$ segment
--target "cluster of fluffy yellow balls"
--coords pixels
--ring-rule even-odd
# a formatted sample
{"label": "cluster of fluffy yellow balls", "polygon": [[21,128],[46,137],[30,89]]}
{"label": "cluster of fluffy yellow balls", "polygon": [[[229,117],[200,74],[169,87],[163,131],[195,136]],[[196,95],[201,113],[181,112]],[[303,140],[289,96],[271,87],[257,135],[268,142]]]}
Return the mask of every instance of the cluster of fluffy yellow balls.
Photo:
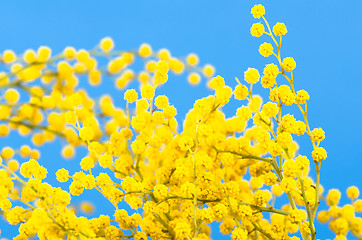
{"label": "cluster of fluffy yellow balls", "polygon": [[[66,47],[60,55],[52,56],[49,47],[41,47],[36,51],[31,49],[18,56],[11,50],[4,51],[0,58],[10,72],[0,72],[0,137],[7,137],[12,130],[23,136],[31,136],[33,146],[3,147],[0,153],[0,204],[1,214],[9,224],[18,225],[19,233],[14,240],[30,239],[36,236],[40,239],[127,239],[144,240],[149,239],[204,240],[211,239],[210,224],[217,221],[222,234],[231,235],[232,240],[280,240],[317,239],[315,219],[327,224],[339,240],[345,239],[349,233],[362,240],[362,219],[355,215],[362,212],[362,201],[358,200],[359,190],[353,186],[346,192],[352,203],[339,208],[340,192],[333,188],[324,197],[320,179],[321,164],[328,156],[321,144],[326,136],[321,128],[311,128],[307,117],[307,107],[310,96],[305,90],[295,90],[294,83],[295,60],[290,57],[282,58],[280,53],[282,38],[287,32],[285,23],[276,23],[272,29],[264,16],[266,11],[262,5],[255,5],[251,11],[253,17],[264,21],[251,25],[251,35],[257,37],[268,35],[272,41],[260,44],[259,53],[265,57],[274,56],[277,62],[267,64],[261,74],[256,68],[248,68],[244,73],[245,83],[236,78],[237,84],[233,88],[227,85],[223,77],[215,75],[215,68],[208,64],[200,68],[198,56],[194,53],[181,58],[173,57],[167,48],[154,51],[149,44],[142,44],[136,51],[114,51],[114,41],[109,37],[102,39],[95,49],[89,50]],[[196,100],[180,127],[176,109],[165,95],[158,95],[158,89],[167,83],[170,73],[181,74],[187,71],[189,84],[198,84],[204,76],[208,81],[207,86],[213,91],[212,95]],[[48,170],[42,165],[41,153],[35,148],[58,138],[65,143],[61,153],[64,158],[72,158],[77,148],[86,148],[88,153],[79,160],[79,169],[56,169],[56,180],[67,188],[53,186],[47,183]],[[113,80],[116,88],[123,92],[125,108],[120,107],[109,94],[93,100],[78,84],[84,77],[91,86],[101,85],[104,77]],[[88,218],[97,206],[87,200],[79,204],[72,204],[72,196],[79,196],[90,190],[96,191],[113,207],[113,214]],[[299,155],[296,139],[302,135],[308,135],[313,149],[309,156]],[[234,98],[241,104],[232,117],[226,117],[222,109]],[[253,85],[260,83],[269,93],[269,101],[253,93]],[[137,59],[144,60],[144,69],[138,72],[131,69]],[[329,210],[316,212],[322,200],[328,204]],[[300,110],[302,118],[298,119],[290,113],[293,107]],[[120,207],[125,203],[138,212],[131,213]],[[98,66],[99,58],[105,58],[109,63],[105,66]],[[132,81],[138,81],[139,89],[129,88]],[[308,175],[311,167],[316,173],[315,181]]]}

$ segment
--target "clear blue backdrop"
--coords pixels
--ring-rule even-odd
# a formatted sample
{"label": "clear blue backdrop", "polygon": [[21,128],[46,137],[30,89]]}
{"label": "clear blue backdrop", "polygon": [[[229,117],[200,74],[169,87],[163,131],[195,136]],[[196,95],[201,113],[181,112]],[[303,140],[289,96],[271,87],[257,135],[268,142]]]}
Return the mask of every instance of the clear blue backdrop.
{"label": "clear blue backdrop", "polygon": [[[326,189],[336,187],[343,191],[352,184],[362,187],[362,181],[360,176],[362,148],[361,140],[362,128],[361,122],[362,112],[360,91],[362,87],[361,75],[362,57],[362,1],[313,0],[297,1],[281,0],[269,1],[213,1],[207,0],[157,1],[41,1],[1,1],[0,52],[10,48],[20,54],[28,48],[36,48],[42,45],[49,45],[55,53],[61,52],[65,46],[90,49],[96,45],[101,38],[109,35],[115,40],[116,48],[122,50],[135,49],[143,42],[150,43],[155,50],[166,46],[175,56],[183,56],[194,51],[200,56],[201,64],[211,63],[217,68],[217,73],[225,77],[227,84],[234,86],[234,76],[242,77],[244,71],[249,67],[256,67],[260,69],[273,59],[259,56],[258,46],[268,38],[256,39],[249,34],[251,24],[258,21],[252,18],[250,10],[253,5],[260,3],[266,6],[266,16],[270,23],[285,22],[289,32],[283,40],[282,56],[293,56],[297,63],[295,74],[295,84],[298,89],[305,88],[310,94],[309,115],[311,127],[322,127],[326,133],[326,139],[322,145],[328,150],[328,158],[322,165],[321,182]],[[172,92],[170,100],[178,108],[178,119],[182,120],[184,115],[192,106],[195,99],[211,94],[204,86],[189,87],[183,75],[179,77],[171,77],[169,83],[161,91]],[[57,141],[56,144],[48,145],[42,149],[42,162],[47,168],[63,167],[64,161],[53,156],[58,153],[63,142]],[[0,219],[0,226],[3,238],[15,236],[17,227],[9,227]],[[7,145],[18,147],[20,143],[16,134],[12,134],[10,143],[0,138],[0,147]],[[318,237],[322,239],[334,237],[325,226],[318,226]],[[302,139],[300,153],[309,155],[311,150],[310,143]],[[95,215],[99,215],[103,211],[113,212],[110,205],[104,204],[97,208]],[[95,202],[99,202],[97,193],[86,193]],[[101,87],[91,91],[95,94],[108,91]],[[222,237],[215,228],[213,235],[215,239]],[[231,115],[237,104],[232,103],[228,114]],[[263,96],[267,96],[267,91],[260,89],[256,90]],[[67,163],[76,168],[78,159]],[[50,182],[54,183],[54,176],[50,176]],[[121,100],[123,93],[117,98]]]}

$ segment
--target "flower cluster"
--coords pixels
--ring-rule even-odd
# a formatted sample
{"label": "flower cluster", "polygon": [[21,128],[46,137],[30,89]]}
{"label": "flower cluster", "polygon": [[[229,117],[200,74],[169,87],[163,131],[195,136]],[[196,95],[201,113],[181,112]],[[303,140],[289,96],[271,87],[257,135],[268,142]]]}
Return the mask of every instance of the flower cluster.
{"label": "flower cluster", "polygon": [[[358,237],[362,238],[362,219],[356,216],[362,209],[362,201],[357,199],[360,191],[355,187],[348,188],[347,194],[353,204],[338,207],[340,192],[332,188],[324,198],[320,178],[321,165],[328,155],[322,144],[326,133],[320,128],[311,128],[308,121],[307,107],[310,97],[306,90],[295,90],[293,73],[297,64],[292,57],[281,58],[282,37],[288,32],[285,24],[277,22],[272,29],[265,17],[265,8],[259,4],[251,9],[253,17],[264,21],[252,25],[250,34],[256,38],[266,34],[272,41],[260,44],[259,53],[265,57],[275,56],[276,62],[267,64],[261,72],[255,68],[245,69],[243,82],[236,78],[236,86],[228,86],[222,76],[214,76],[215,68],[208,64],[200,68],[198,56],[192,53],[183,58],[173,57],[168,49],[153,50],[149,44],[143,44],[135,51],[115,51],[112,38],[105,38],[92,50],[65,48],[61,54],[53,56],[49,47],[41,47],[36,51],[29,49],[19,56],[10,50],[3,51],[0,60],[10,71],[0,73],[0,137],[7,137],[12,130],[23,136],[31,136],[33,148],[25,144],[18,148],[2,147],[0,155],[0,212],[8,223],[19,226],[19,234],[14,240],[30,239],[36,236],[40,239],[127,239],[144,240],[149,239],[206,240],[211,238],[210,222],[219,222],[221,234],[230,235],[233,240],[260,239],[291,240],[316,239],[315,218],[324,223],[328,222],[337,239],[345,239],[349,232]],[[196,85],[205,77],[213,95],[196,100],[180,126],[176,109],[165,95],[158,95],[158,89],[168,82],[169,74],[181,74],[186,71],[189,84]],[[40,152],[35,148],[57,138],[65,144],[60,154],[65,158],[73,158],[77,148],[85,148],[88,152],[79,161],[79,170],[62,168],[56,170],[56,178],[63,188],[50,185],[47,181],[48,170],[41,165]],[[104,95],[97,99],[90,97],[85,89],[78,87],[80,80],[87,77],[90,86],[99,86],[106,76],[114,81],[115,88],[123,92],[124,108],[109,95]],[[87,200],[77,205],[72,203],[72,196],[80,196],[86,191],[96,191],[113,206],[113,215],[104,214],[90,219],[81,215],[92,213],[97,206]],[[297,138],[302,135],[309,137],[313,150],[306,156],[298,154]],[[240,106],[231,117],[226,117],[222,109],[231,101],[239,101]],[[253,93],[253,86],[259,83],[270,93],[268,101]],[[132,68],[137,60],[144,60],[144,69],[136,73]],[[322,199],[331,207],[328,211],[316,212]],[[293,107],[300,110],[302,118],[298,119],[290,113]],[[131,213],[120,207],[125,203],[138,212]],[[139,89],[130,88],[132,81],[138,81]],[[316,173],[316,180],[312,179],[309,174],[311,167]],[[280,209],[276,207],[283,199],[288,200]],[[106,66],[98,66],[107,61]]]}

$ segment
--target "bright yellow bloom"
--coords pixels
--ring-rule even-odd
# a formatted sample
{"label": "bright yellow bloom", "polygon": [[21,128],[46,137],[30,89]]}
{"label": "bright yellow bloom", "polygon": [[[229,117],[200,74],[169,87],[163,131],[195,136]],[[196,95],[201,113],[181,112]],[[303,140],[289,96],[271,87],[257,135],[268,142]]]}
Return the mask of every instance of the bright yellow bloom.
{"label": "bright yellow bloom", "polygon": [[287,29],[284,23],[279,23],[279,22],[275,24],[273,28],[273,33],[277,36],[281,36],[286,34],[287,33]]}
{"label": "bright yellow bloom", "polygon": [[169,60],[171,58],[171,54],[169,50],[164,48],[162,49],[160,49],[157,54],[159,59],[162,60]]}
{"label": "bright yellow bloom", "polygon": [[167,96],[161,95],[162,96],[157,96],[155,99],[155,106],[159,109],[163,109],[169,105],[169,101]]}
{"label": "bright yellow bloom", "polygon": [[326,150],[322,147],[317,147],[317,149],[316,147],[314,151],[313,149],[312,155],[313,159],[315,162],[319,162],[326,159],[327,158],[327,154]]}
{"label": "bright yellow bloom", "polygon": [[297,103],[301,104],[305,104],[307,100],[309,100],[310,97],[308,93],[304,90],[299,90],[297,93],[296,97]]}
{"label": "bright yellow bloom", "polygon": [[264,43],[260,45],[259,50],[259,52],[262,56],[267,57],[268,57],[273,54],[273,48],[272,44],[264,42]]}
{"label": "bright yellow bloom", "polygon": [[104,38],[100,41],[100,42],[99,46],[102,51],[107,52],[111,51],[114,47],[114,43],[112,38],[108,37]]}
{"label": "bright yellow bloom", "polygon": [[133,89],[128,89],[124,94],[124,100],[129,101],[127,102],[132,103],[136,101],[138,97],[138,93]]}
{"label": "bright yellow bloom", "polygon": [[213,78],[209,81],[208,86],[212,89],[216,90],[221,88],[224,87],[225,83],[224,78],[223,78],[219,75],[217,75],[217,76]]}
{"label": "bright yellow bloom", "polygon": [[257,37],[258,37],[262,36],[265,31],[264,25],[261,23],[254,23],[251,28],[250,31],[252,36]]}
{"label": "bright yellow bloom", "polygon": [[359,190],[356,186],[352,186],[347,189],[347,194],[348,198],[353,199],[354,199],[358,198],[359,194]]}
{"label": "bright yellow bloom", "polygon": [[20,95],[18,91],[12,88],[8,89],[5,93],[5,98],[8,103],[14,104],[18,102],[20,97]]}
{"label": "bright yellow bloom", "polygon": [[325,138],[325,132],[321,129],[323,128],[316,128],[312,130],[311,133],[313,140],[314,141],[318,143],[324,140]]}
{"label": "bright yellow bloom", "polygon": [[85,170],[86,171],[87,171],[93,168],[94,166],[94,160],[92,158],[88,157],[84,157],[84,159],[83,157],[80,163],[81,169]]}
{"label": "bright yellow bloom", "polygon": [[149,57],[152,53],[152,49],[150,45],[145,43],[143,43],[139,48],[138,52],[139,56],[144,58]]}
{"label": "bright yellow bloom", "polygon": [[248,68],[248,70],[244,72],[244,80],[249,83],[252,84],[257,83],[259,81],[260,75],[257,69],[252,68]]}
{"label": "bright yellow bloom", "polygon": [[144,85],[141,89],[141,96],[146,99],[152,99],[154,97],[155,93],[155,88],[150,85]]}
{"label": "bright yellow bloom", "polygon": [[294,70],[296,66],[296,63],[293,58],[289,57],[285,57],[287,58],[284,58],[281,65],[284,70],[288,72],[290,72]]}
{"label": "bright yellow bloom", "polygon": [[341,195],[340,191],[336,189],[330,189],[327,195],[326,201],[327,199],[327,203],[329,206],[333,206],[338,204],[340,199]]}
{"label": "bright yellow bloom", "polygon": [[94,130],[90,127],[84,127],[80,129],[79,134],[80,138],[85,141],[89,141],[93,139],[94,137]]}
{"label": "bright yellow bloom", "polygon": [[209,78],[213,76],[215,72],[215,68],[211,65],[210,64],[206,64],[203,68],[202,73],[203,71],[204,76],[208,77]]}
{"label": "bright yellow bloom", "polygon": [[238,227],[234,229],[231,235],[232,240],[247,240],[248,238],[248,232],[246,230],[239,227]]}
{"label": "bright yellow bloom", "polygon": [[265,9],[263,5],[259,4],[258,5],[254,5],[254,6],[251,10],[251,14],[252,14],[254,18],[258,18],[258,19],[264,15],[265,13]]}
{"label": "bright yellow bloom", "polygon": [[196,66],[198,64],[199,60],[198,56],[196,54],[192,53],[188,55],[186,59],[188,65],[192,66]]}
{"label": "bright yellow bloom", "polygon": [[16,56],[14,52],[11,50],[5,50],[2,55],[2,59],[4,63],[8,64],[14,62],[16,60]]}
{"label": "bright yellow bloom", "polygon": [[194,142],[193,138],[192,138],[189,136],[185,135],[180,137],[178,145],[182,151],[186,151],[190,149],[192,146],[193,148]]}
{"label": "bright yellow bloom", "polygon": [[247,99],[245,98],[249,95],[249,91],[248,89],[245,85],[240,84],[236,86],[233,92],[235,99],[242,100]]}
{"label": "bright yellow bloom", "polygon": [[196,85],[200,83],[201,79],[201,78],[200,74],[196,73],[197,72],[193,72],[189,74],[187,80],[188,78],[188,82],[192,85]]}

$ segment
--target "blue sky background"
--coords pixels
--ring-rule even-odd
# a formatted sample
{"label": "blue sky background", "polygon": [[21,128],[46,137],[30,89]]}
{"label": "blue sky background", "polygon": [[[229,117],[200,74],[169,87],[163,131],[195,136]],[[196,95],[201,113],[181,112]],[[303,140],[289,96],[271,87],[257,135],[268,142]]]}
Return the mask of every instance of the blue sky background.
{"label": "blue sky background", "polygon": [[[96,45],[102,37],[109,36],[113,38],[117,49],[123,50],[136,49],[143,41],[151,44],[154,49],[166,47],[176,56],[185,56],[192,51],[199,55],[201,64],[212,63],[230,86],[235,86],[234,76],[241,78],[248,67],[254,67],[260,70],[268,63],[276,61],[272,58],[264,58],[258,52],[259,45],[270,39],[262,37],[258,39],[250,36],[250,26],[256,21],[250,14],[251,6],[260,3],[266,6],[266,17],[272,25],[277,22],[285,22],[289,33],[283,38],[282,57],[292,56],[296,60],[295,81],[296,89],[306,89],[311,97],[309,104],[309,119],[311,127],[322,127],[326,133],[326,139],[322,144],[328,152],[328,158],[322,165],[321,183],[326,189],[339,188],[344,193],[346,188],[352,184],[362,188],[361,169],[362,99],[361,95],[362,83],[361,71],[362,61],[362,1],[312,0],[296,1],[282,0],[268,1],[212,1],[208,0],[158,1],[64,1],[1,1],[0,50],[12,49],[19,54],[29,48],[37,48],[42,45],[49,45],[55,53],[59,53],[67,46],[90,49]],[[186,81],[186,75],[170,77],[170,81],[159,91],[168,93],[171,102],[178,110],[178,119],[182,120],[187,110],[191,108],[195,99],[211,94],[204,86],[190,87]],[[61,168],[65,161],[55,157],[64,143],[58,141],[42,149],[42,163],[49,168]],[[10,238],[16,234],[16,227],[9,227],[0,219],[1,236]],[[0,138],[0,147],[7,145],[18,148],[20,143],[16,134],[11,134],[9,143]],[[317,226],[320,239],[334,238],[325,226]],[[310,143],[302,137],[300,153],[309,155],[311,151]],[[226,109],[227,115],[231,115],[241,102],[234,102]],[[109,91],[105,86],[90,91],[96,96]],[[97,208],[96,215],[109,210],[110,206],[105,204]],[[100,195],[87,192],[86,196],[97,202]],[[266,98],[268,92],[258,87],[255,91]],[[74,160],[66,164],[76,167],[79,160]],[[221,238],[214,229],[214,239]],[[123,93],[115,97],[121,100]],[[50,176],[50,182],[54,182],[54,176]],[[82,158],[82,152],[77,157]]]}

